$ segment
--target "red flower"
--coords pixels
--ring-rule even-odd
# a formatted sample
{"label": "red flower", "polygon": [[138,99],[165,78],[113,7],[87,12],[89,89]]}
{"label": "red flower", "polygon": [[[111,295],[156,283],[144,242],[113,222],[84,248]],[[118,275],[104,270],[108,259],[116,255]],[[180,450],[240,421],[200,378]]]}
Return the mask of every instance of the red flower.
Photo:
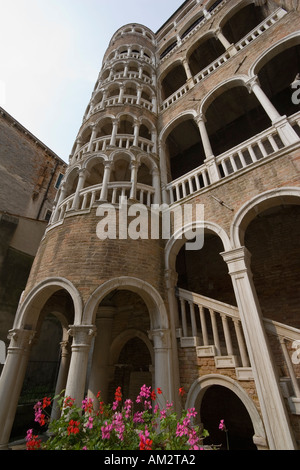
{"label": "red flower", "polygon": [[121,401],[122,399],[121,387],[120,386],[116,389],[115,396],[115,401]]}
{"label": "red flower", "polygon": [[68,433],[68,435],[72,434],[76,434],[80,432],[79,429],[80,422],[78,421],[70,420],[69,425],[67,429]]}
{"label": "red flower", "polygon": [[44,409],[51,405],[51,398],[45,397],[43,399],[42,408]]}
{"label": "red flower", "polygon": [[183,387],[180,387],[179,390],[179,394],[182,398],[184,396],[186,392],[185,391]]}
{"label": "red flower", "polygon": [[152,445],[153,441],[149,439],[144,439],[146,440],[141,440],[140,443],[140,450],[152,450]]}
{"label": "red flower", "polygon": [[154,402],[156,399],[156,394],[154,390],[151,392],[151,398]]}
{"label": "red flower", "polygon": [[158,395],[162,394],[162,392],[161,388],[157,388],[157,394],[160,394]]}

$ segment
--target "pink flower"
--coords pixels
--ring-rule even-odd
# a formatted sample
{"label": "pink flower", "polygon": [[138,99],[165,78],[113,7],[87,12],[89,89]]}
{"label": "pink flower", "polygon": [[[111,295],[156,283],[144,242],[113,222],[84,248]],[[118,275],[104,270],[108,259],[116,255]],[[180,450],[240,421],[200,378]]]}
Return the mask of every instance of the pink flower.
{"label": "pink flower", "polygon": [[123,422],[123,418],[122,413],[115,413],[114,417],[113,418],[113,426],[120,440],[123,441],[123,436],[125,429],[125,425]]}
{"label": "pink flower", "polygon": [[105,425],[105,426],[103,426],[101,427],[102,435],[102,439],[110,439],[110,434],[113,429],[113,425],[112,424],[108,424],[106,420]]}
{"label": "pink flower", "polygon": [[224,420],[223,418],[220,422],[219,427],[220,430],[225,431],[226,431],[226,427],[224,421]]}
{"label": "pink flower", "polygon": [[93,427],[93,418],[90,416],[88,419],[88,421],[86,425],[87,428],[92,429]]}

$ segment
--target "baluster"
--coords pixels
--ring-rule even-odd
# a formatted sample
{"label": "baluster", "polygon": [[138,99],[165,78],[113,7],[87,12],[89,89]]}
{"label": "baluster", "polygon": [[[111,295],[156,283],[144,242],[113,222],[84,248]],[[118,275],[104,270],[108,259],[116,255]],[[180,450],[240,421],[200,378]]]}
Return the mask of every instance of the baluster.
{"label": "baluster", "polygon": [[209,344],[208,337],[206,322],[205,317],[204,307],[200,305],[199,308],[200,318],[201,328],[203,340],[203,345],[206,346]]}
{"label": "baluster", "polygon": [[192,326],[192,336],[197,337],[197,329],[195,313],[194,303],[192,301],[188,301],[190,309],[191,322]]}
{"label": "baluster", "polygon": [[229,329],[228,320],[227,316],[225,314],[221,314],[221,316],[223,328],[225,340],[226,345],[227,355],[233,355],[233,351],[230,333]]}
{"label": "baluster", "polygon": [[236,334],[240,353],[243,368],[244,367],[249,367],[250,365],[248,356],[242,332],[240,320],[236,318],[232,318],[233,321]]}
{"label": "baluster", "polygon": [[187,328],[186,313],[185,300],[182,298],[180,298],[181,310],[182,327],[183,331],[183,336],[186,337],[187,337]]}
{"label": "baluster", "polygon": [[86,208],[86,204],[88,193],[85,193],[83,197],[82,205],[81,206],[81,210],[85,209]]}
{"label": "baluster", "polygon": [[96,190],[92,191],[92,194],[90,204],[90,208],[92,207],[95,201],[96,195],[96,191],[94,191]]}
{"label": "baluster", "polygon": [[214,343],[216,350],[216,355],[221,355],[220,341],[219,338],[218,330],[215,313],[212,309],[209,309],[211,320],[212,327],[213,333]]}

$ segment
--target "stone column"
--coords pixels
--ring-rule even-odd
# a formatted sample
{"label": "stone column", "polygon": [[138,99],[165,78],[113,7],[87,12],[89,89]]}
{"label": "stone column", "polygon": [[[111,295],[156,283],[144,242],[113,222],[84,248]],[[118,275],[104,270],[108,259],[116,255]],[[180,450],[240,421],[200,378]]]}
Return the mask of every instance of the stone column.
{"label": "stone column", "polygon": [[193,78],[189,65],[186,59],[184,58],[182,61],[182,63],[184,67],[187,77],[187,81],[189,88],[189,89],[193,88],[194,84],[195,84]]}
{"label": "stone column", "polygon": [[160,178],[159,169],[157,168],[153,168],[151,172],[152,176],[152,186],[153,186],[155,190],[153,203],[156,204],[160,205],[161,203],[161,197],[160,182]]}
{"label": "stone column", "polygon": [[179,319],[178,304],[175,292],[178,276],[177,272],[171,269],[165,271],[165,281],[167,289],[168,302],[170,315],[170,332],[171,336],[172,356],[172,363],[173,367],[172,371],[173,381],[174,397],[173,397],[175,409],[179,412],[181,407],[181,402],[179,398],[180,379],[179,374],[179,364],[178,353],[177,338],[176,329],[180,327]]}
{"label": "stone column", "polygon": [[136,200],[137,184],[137,175],[139,164],[136,162],[131,162],[131,182],[130,199],[132,200]]}
{"label": "stone column", "polygon": [[89,144],[88,148],[88,152],[91,152],[92,150],[92,146],[93,142],[96,137],[97,133],[97,126],[95,123],[92,128],[92,131]]}
{"label": "stone column", "polygon": [[110,176],[111,172],[112,162],[104,162],[104,173],[103,177],[102,186],[100,197],[100,201],[107,201],[108,188],[108,184],[110,180]]}
{"label": "stone column", "polygon": [[116,142],[116,137],[118,129],[118,119],[114,119],[113,121],[113,125],[111,139],[110,144],[111,146],[115,146]]}
{"label": "stone column", "polygon": [[155,388],[159,387],[162,389],[164,397],[160,396],[160,402],[161,406],[165,406],[166,402],[162,403],[161,404],[162,400],[167,400],[170,402],[175,400],[174,392],[173,387],[173,368],[172,361],[171,338],[171,334],[169,329],[159,329],[155,330],[151,330],[149,333],[149,338],[153,341],[154,345],[154,358],[155,380]]}
{"label": "stone column", "polygon": [[219,171],[216,164],[215,158],[210,142],[205,123],[206,122],[205,117],[202,113],[201,115],[197,116],[196,121],[198,125],[199,130],[203,146],[205,155],[206,156],[205,163],[208,169],[211,184],[212,183],[218,181],[220,178]]}
{"label": "stone column", "polygon": [[71,360],[66,389],[66,396],[69,396],[75,399],[76,404],[80,406],[84,397],[87,372],[88,358],[92,340],[95,334],[95,327],[92,325],[74,325],[70,327],[69,333],[73,338]]}
{"label": "stone column", "polygon": [[281,116],[277,110],[262,89],[259,84],[257,77],[254,77],[248,81],[246,85],[251,92],[253,92],[271,120],[273,126],[277,129],[281,139],[284,145],[290,145],[294,143],[299,142],[299,138],[295,131],[289,123],[286,116]]}
{"label": "stone column", "polygon": [[85,169],[80,169],[78,173],[79,173],[79,177],[75,194],[72,205],[72,210],[77,210],[79,206],[80,192],[83,189],[86,177],[88,175],[88,171]]}
{"label": "stone column", "polygon": [[66,189],[66,182],[63,182],[60,187],[60,191],[59,198],[56,204],[55,210],[54,211],[53,216],[51,219],[51,223],[55,223],[58,219],[59,206],[65,198],[66,196],[67,187]]}
{"label": "stone column", "polygon": [[136,119],[134,122],[134,137],[133,146],[138,147],[138,140],[139,134],[140,124]]}
{"label": "stone column", "polygon": [[[59,396],[66,387],[67,380],[70,362],[70,346],[69,341],[63,341],[60,343],[61,349],[61,359],[58,376],[56,384],[55,396]],[[53,404],[51,415],[51,421],[59,419],[60,415],[60,409],[56,399]]]}
{"label": "stone column", "polygon": [[215,35],[217,39],[221,42],[225,49],[225,50],[229,52],[230,56],[232,56],[237,53],[237,50],[234,44],[231,44],[223,34],[221,28],[217,28],[219,29],[215,30]]}
{"label": "stone column", "polygon": [[252,278],[250,266],[250,254],[245,247],[241,247],[221,254],[228,266],[232,280],[249,355],[254,377],[262,413],[270,450],[295,450],[296,446],[281,392],[278,378],[266,335],[259,304]]}
{"label": "stone column", "polygon": [[19,397],[21,393],[32,342],[35,335],[35,332],[31,330],[21,329],[10,330],[9,334],[10,344],[8,348],[6,361],[0,379],[0,449],[7,448],[17,408]]}
{"label": "stone column", "polygon": [[97,408],[97,393],[101,390],[101,397],[106,403],[108,399],[108,386],[111,379],[111,373],[113,369],[110,365],[110,355],[109,355],[111,343],[111,337],[113,321],[116,310],[114,307],[100,307],[97,315],[96,322],[97,334],[95,338],[93,356],[88,391],[88,396],[94,400],[95,408]]}

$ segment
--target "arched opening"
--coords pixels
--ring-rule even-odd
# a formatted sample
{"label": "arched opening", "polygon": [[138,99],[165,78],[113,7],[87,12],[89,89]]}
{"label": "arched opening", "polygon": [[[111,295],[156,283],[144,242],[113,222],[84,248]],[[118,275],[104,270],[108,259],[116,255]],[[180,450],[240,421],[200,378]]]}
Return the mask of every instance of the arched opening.
{"label": "arched opening", "polygon": [[253,2],[240,8],[231,15],[222,26],[222,30],[227,39],[231,43],[236,43],[265,19],[269,14],[266,7],[262,7],[257,5]]}
{"label": "arched opening", "polygon": [[177,178],[199,166],[203,163],[205,156],[199,130],[197,125],[193,119],[187,119],[177,124],[169,134],[166,139],[166,144],[167,160],[169,163],[169,172],[172,181]]}
{"label": "arched opening", "polygon": [[299,240],[300,232],[300,206],[293,204],[281,204],[277,204],[261,212],[248,224],[245,234],[245,245],[251,254],[251,269],[256,290],[259,300],[263,316],[276,321],[287,324],[296,328],[300,328],[299,310],[300,298],[299,284],[300,256]]}
{"label": "arched opening", "polygon": [[130,155],[129,155],[125,153],[120,153],[115,156],[111,173],[111,176],[110,181],[113,182],[121,182],[121,181],[125,182],[129,182],[131,178],[131,160]]}
{"label": "arched opening", "polygon": [[199,40],[197,44],[193,47],[193,51],[189,57],[189,65],[191,72],[193,76],[197,75],[199,72],[205,68],[224,53],[225,49],[218,39],[214,37],[211,37]]}
{"label": "arched opening", "polygon": [[231,88],[227,88],[212,101],[205,113],[207,130],[213,151],[216,156],[230,149],[244,141],[270,127],[271,123],[270,119],[258,101],[254,94],[249,92],[245,86],[235,83]]}
{"label": "arched opening", "polygon": [[86,188],[102,183],[103,180],[104,168],[103,160],[98,158],[94,158],[89,161],[87,165],[87,169],[88,173],[85,179],[84,188]]}
{"label": "arched opening", "polygon": [[134,337],[127,342],[123,347],[118,358],[118,362],[114,365],[115,367],[114,379],[110,386],[109,395],[113,401],[115,389],[119,386],[121,386],[123,397],[131,399],[135,404],[135,400],[140,390],[143,385],[152,386],[152,375],[151,371],[152,367],[152,361],[150,353],[145,343],[139,337]]}
{"label": "arched opening", "polygon": [[176,271],[178,275],[177,287],[223,302],[236,306],[236,302],[231,280],[227,266],[220,254],[224,249],[221,239],[216,235],[212,233],[205,233],[204,240],[204,244],[202,250],[187,250],[184,244],[178,253],[176,260]]}
{"label": "arched opening", "polygon": [[[285,115],[289,116],[300,110],[300,104],[295,102],[292,99],[292,94],[294,90],[291,87],[292,84],[299,75],[300,71],[300,44],[293,45],[293,40],[292,42],[280,46],[273,51],[270,60],[260,67],[258,63],[256,70],[261,87],[275,107],[280,115]],[[298,38],[298,42],[300,42],[300,38]],[[267,56],[265,60],[269,57]]]}
{"label": "arched opening", "polygon": [[165,77],[161,81],[161,90],[162,100],[165,100],[174,93],[186,83],[187,78],[186,73],[184,68],[182,64],[177,64],[170,70],[169,70]]}
{"label": "arched opening", "polygon": [[[11,437],[15,439],[23,437],[26,433],[27,429],[32,428],[40,432],[40,427],[35,423],[34,418],[33,406],[44,397],[47,396],[52,398],[65,389],[70,355],[62,365],[61,358],[61,345],[63,341],[65,349],[70,354],[70,345],[68,333],[68,325],[73,324],[75,315],[74,303],[70,294],[64,289],[58,289],[44,302],[40,299],[35,308],[35,318],[31,318],[36,324],[35,328],[36,332],[31,349],[21,392],[19,398],[18,405],[12,430]],[[59,372],[64,379],[58,384]],[[51,408],[46,411],[50,414]]]}
{"label": "arched opening", "polygon": [[[201,421],[204,427],[209,432],[209,436],[205,440],[205,444],[219,445],[221,450],[256,450],[257,449],[253,442],[254,430],[252,422],[248,412],[246,408],[240,399],[233,391],[226,387],[218,385],[213,385],[207,388],[201,401],[200,412]],[[227,432],[219,430],[219,425],[222,418],[226,426]]]}
{"label": "arched opening", "polygon": [[151,329],[149,311],[146,304],[139,294],[128,290],[113,290],[104,298],[97,309],[96,319],[97,333],[94,346],[89,383],[89,393],[96,395],[100,389],[103,398],[109,402],[113,402],[116,388],[121,386],[124,399],[130,398],[134,402],[142,385],[152,386],[152,345],[149,340],[147,332]]}

